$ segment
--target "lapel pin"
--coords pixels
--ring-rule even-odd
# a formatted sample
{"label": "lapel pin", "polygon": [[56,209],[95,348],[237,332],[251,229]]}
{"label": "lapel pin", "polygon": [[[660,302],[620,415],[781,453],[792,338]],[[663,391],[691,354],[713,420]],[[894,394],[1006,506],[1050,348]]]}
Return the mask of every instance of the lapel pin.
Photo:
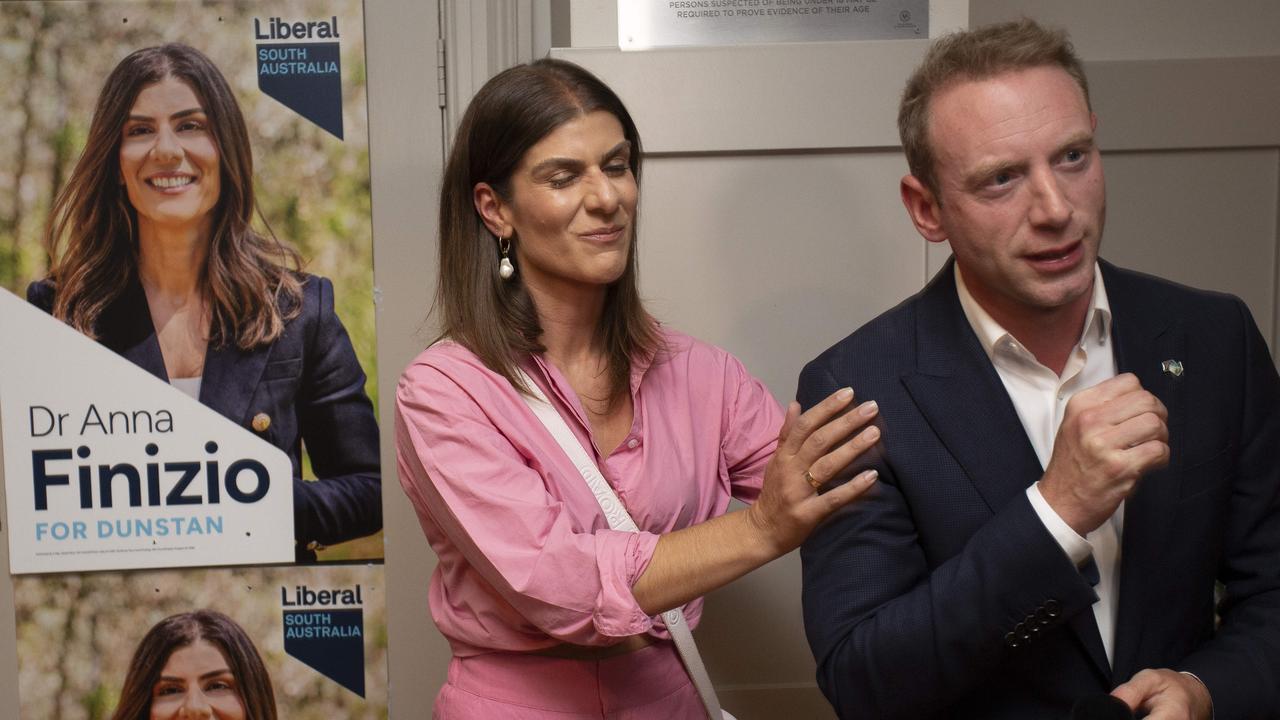
{"label": "lapel pin", "polygon": [[1161,368],[1164,373],[1176,377],[1182,376],[1184,371],[1184,367],[1181,361],[1174,359],[1162,361]]}
{"label": "lapel pin", "polygon": [[263,433],[270,427],[271,421],[270,417],[265,413],[258,413],[252,418],[251,425],[256,432]]}

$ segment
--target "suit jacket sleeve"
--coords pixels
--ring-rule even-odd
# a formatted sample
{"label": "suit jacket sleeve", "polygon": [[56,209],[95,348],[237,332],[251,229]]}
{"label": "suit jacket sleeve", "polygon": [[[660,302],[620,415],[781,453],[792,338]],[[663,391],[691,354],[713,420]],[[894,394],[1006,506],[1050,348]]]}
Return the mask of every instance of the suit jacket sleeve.
{"label": "suit jacket sleeve", "polygon": [[1244,402],[1240,420],[1240,447],[1236,449],[1225,532],[1217,576],[1226,590],[1218,609],[1221,620],[1216,635],[1186,658],[1179,668],[1192,672],[1206,684],[1213,700],[1216,720],[1280,717],[1280,485],[1280,379],[1248,309],[1236,299],[1242,344],[1239,391]]}
{"label": "suit jacket sleeve", "polygon": [[373,534],[382,529],[382,512],[378,429],[371,402],[364,391],[365,377],[346,331],[335,312],[333,287],[328,278],[312,277],[307,281],[319,284],[316,299],[304,292],[304,302],[318,302],[317,318],[306,341],[304,375],[296,402],[303,442],[318,482],[295,480],[295,534],[301,547],[312,541],[327,545]]}
{"label": "suit jacket sleeve", "polygon": [[859,378],[837,373],[837,364],[820,358],[805,368],[799,379],[798,400],[807,409],[838,387],[852,386],[862,400],[875,399],[880,403],[884,440],[869,462],[879,473],[879,481],[868,494],[818,528],[802,547],[804,616],[807,635],[817,661],[819,685],[842,718],[919,718],[939,713],[977,687],[1009,653],[1010,627],[1038,633],[1061,624],[1076,614],[1089,612],[1096,595],[1042,524],[1023,493],[995,513],[969,539],[960,553],[931,568],[919,541],[912,511],[885,443],[894,442],[895,420],[903,418],[897,411],[911,404],[896,381],[859,385]]}

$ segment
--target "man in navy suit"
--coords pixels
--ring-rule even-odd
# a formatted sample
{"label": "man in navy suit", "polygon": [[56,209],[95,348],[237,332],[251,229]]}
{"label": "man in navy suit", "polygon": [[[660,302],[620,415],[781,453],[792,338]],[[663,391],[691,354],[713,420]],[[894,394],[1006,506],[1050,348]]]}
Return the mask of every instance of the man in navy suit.
{"label": "man in navy suit", "polygon": [[934,44],[904,93],[898,121],[911,173],[901,180],[901,195],[915,228],[930,242],[949,241],[955,258],[917,295],[858,330],[804,367],[797,395],[806,408],[844,385],[879,403],[883,440],[871,462],[881,478],[874,491],[818,529],[803,547],[805,623],[823,691],[843,718],[1066,718],[1077,700],[1111,693],[1150,718],[1280,718],[1280,379],[1253,320],[1241,301],[1116,268],[1097,259],[1105,215],[1104,179],[1085,75],[1066,37],[1025,20],[952,35]]}

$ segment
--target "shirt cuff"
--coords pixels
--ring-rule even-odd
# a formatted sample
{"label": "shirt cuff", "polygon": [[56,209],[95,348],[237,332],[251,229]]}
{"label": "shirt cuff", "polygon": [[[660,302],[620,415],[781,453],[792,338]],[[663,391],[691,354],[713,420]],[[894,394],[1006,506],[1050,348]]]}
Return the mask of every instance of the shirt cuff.
{"label": "shirt cuff", "polygon": [[1194,679],[1204,687],[1210,700],[1210,719],[1213,720],[1215,717],[1215,713],[1213,707],[1213,700],[1212,696],[1203,680],[1193,673],[1188,671],[1178,671],[1182,674],[1190,677]]}
{"label": "shirt cuff", "polygon": [[1034,511],[1060,547],[1077,567],[1083,565],[1092,555],[1092,545],[1072,529],[1056,512],[1043,496],[1036,482],[1027,488],[1026,493]]}
{"label": "shirt cuff", "polygon": [[658,536],[652,533],[603,529],[594,533],[598,570],[600,577],[600,591],[596,604],[593,620],[597,634],[612,638],[620,638],[645,632],[653,626],[653,619],[644,613],[635,599],[631,588],[647,566],[656,547]]}

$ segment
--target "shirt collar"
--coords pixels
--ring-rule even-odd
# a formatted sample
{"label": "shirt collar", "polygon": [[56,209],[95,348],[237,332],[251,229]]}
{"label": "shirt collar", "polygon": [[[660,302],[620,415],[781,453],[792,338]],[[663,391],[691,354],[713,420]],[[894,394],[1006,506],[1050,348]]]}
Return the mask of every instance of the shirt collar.
{"label": "shirt collar", "polygon": [[[1007,346],[1022,348],[1021,344],[991,316],[976,300],[967,288],[958,264],[954,264],[953,271],[958,298],[965,316],[989,358],[993,359],[998,350]],[[1099,265],[1095,262],[1092,300],[1078,345],[1093,339],[1099,344],[1108,344],[1110,336],[1111,311],[1101,271]]]}

